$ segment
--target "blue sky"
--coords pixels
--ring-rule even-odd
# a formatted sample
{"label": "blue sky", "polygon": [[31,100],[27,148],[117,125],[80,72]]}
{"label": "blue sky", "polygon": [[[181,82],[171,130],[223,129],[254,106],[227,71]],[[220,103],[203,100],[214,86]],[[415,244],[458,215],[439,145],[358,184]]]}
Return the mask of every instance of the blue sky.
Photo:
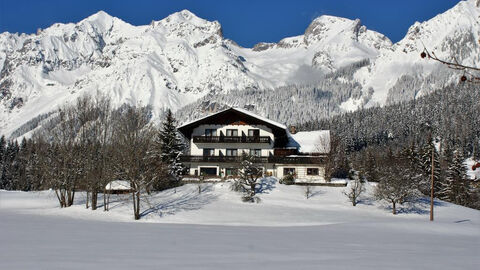
{"label": "blue sky", "polygon": [[0,0],[0,31],[33,33],[38,28],[45,28],[57,22],[77,22],[100,10],[104,10],[108,13],[134,25],[148,24],[153,20],[159,20],[174,12],[184,9],[188,9],[200,17],[209,20],[217,20],[221,23],[225,37],[232,39],[243,46],[250,47],[259,42],[276,42],[285,37],[302,34],[311,21],[316,17],[324,14],[344,17],[352,19],[359,18],[367,28],[386,34],[393,42],[400,40],[405,34],[409,26],[416,21],[423,21],[443,12],[457,4],[459,0],[333,0],[257,1],[245,0],[241,1],[225,0],[221,1],[213,0],[143,0],[130,1],[116,0],[83,0],[79,1],[59,0]]}

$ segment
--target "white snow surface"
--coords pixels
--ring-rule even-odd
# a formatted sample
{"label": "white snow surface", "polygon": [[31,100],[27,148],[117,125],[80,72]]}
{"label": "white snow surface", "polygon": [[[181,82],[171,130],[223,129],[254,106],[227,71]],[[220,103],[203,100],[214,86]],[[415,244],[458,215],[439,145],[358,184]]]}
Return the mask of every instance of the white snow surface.
{"label": "white snow surface", "polygon": [[479,160],[475,160],[472,158],[468,158],[464,163],[467,169],[467,175],[470,179],[475,180],[479,180],[480,182],[480,168],[476,168],[475,170],[472,170],[472,168],[475,164],[480,163],[480,161]]}
{"label": "white snow surface", "polygon": [[131,185],[129,181],[121,180],[115,180],[110,182],[105,186],[106,191],[107,190],[129,190],[131,189]]}
{"label": "white snow surface", "polygon": [[[277,43],[261,43],[252,48],[242,48],[234,42],[223,37],[220,22],[201,19],[187,10],[180,11],[148,25],[136,26],[130,24],[101,11],[77,23],[57,23],[32,35],[7,33],[0,33],[0,85],[2,92],[0,103],[0,133],[8,135],[34,117],[51,111],[83,94],[105,93],[111,97],[116,107],[126,103],[136,105],[152,105],[155,119],[162,110],[169,108],[174,111],[208,94],[255,88],[269,89],[280,86],[315,82],[324,74],[368,58],[371,64],[357,71],[353,78],[363,86],[362,96],[350,99],[340,106],[347,111],[365,106],[384,105],[390,88],[404,75],[427,77],[438,69],[438,64],[419,57],[424,45],[442,58],[450,59],[454,54],[462,64],[477,65],[480,47],[478,43],[480,24],[480,8],[476,6],[475,0],[459,1],[455,7],[425,22],[413,24],[404,39],[395,44],[382,34],[366,29],[360,21],[324,15],[314,19],[302,35],[283,39]],[[419,95],[436,87],[427,82],[419,88]],[[455,48],[456,42],[465,42],[464,49]],[[443,80],[448,83],[454,77]]]}
{"label": "white snow surface", "polygon": [[294,134],[289,134],[289,141],[286,147],[298,147],[300,153],[328,153],[330,150],[330,130],[317,130],[315,131],[306,131],[298,132]]}
{"label": "white snow surface", "polygon": [[428,221],[428,200],[420,200],[416,205],[401,205],[397,216],[391,215],[389,205],[371,200],[372,185],[356,207],[351,206],[342,192],[346,188],[330,187],[315,187],[311,199],[304,198],[304,187],[280,185],[275,178],[262,179],[260,203],[242,203],[239,194],[231,191],[228,183],[204,184],[202,194],[198,194],[198,184],[190,184],[155,194],[142,200],[142,218],[139,222],[132,219],[130,195],[113,196],[110,211],[84,209],[85,194],[77,194],[75,206],[60,210],[52,192],[14,192],[0,191],[0,269],[130,269],[134,268],[151,269],[368,269],[477,269],[480,262],[478,251],[480,247],[480,211],[467,208],[440,201],[435,202],[435,222]]}

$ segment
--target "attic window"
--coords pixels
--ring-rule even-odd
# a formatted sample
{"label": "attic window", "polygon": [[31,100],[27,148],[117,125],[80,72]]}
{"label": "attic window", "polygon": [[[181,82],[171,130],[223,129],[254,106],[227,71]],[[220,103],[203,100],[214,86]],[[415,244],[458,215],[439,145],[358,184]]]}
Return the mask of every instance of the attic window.
{"label": "attic window", "polygon": [[218,130],[214,129],[205,129],[205,136],[210,136],[208,137],[215,136],[216,136],[216,131]]}
{"label": "attic window", "polygon": [[260,135],[260,130],[258,129],[249,129],[248,132],[248,136],[255,137],[261,136]]}
{"label": "attic window", "polygon": [[238,130],[236,129],[227,129],[226,132],[226,136],[230,136],[228,137],[234,136],[238,136]]}

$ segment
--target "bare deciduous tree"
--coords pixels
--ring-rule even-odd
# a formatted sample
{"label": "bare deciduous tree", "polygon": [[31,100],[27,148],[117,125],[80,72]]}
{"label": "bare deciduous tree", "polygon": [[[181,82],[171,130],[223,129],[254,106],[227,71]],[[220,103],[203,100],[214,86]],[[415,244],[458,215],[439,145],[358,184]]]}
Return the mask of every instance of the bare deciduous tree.
{"label": "bare deciduous tree", "polygon": [[406,158],[399,156],[392,156],[389,161],[382,166],[384,166],[380,172],[380,181],[376,187],[375,192],[375,198],[379,200],[384,200],[390,202],[392,205],[392,213],[397,215],[396,204],[402,204],[416,197],[418,193],[417,187],[417,183],[414,182],[409,162]]}
{"label": "bare deciduous tree", "polygon": [[314,187],[310,185],[306,185],[305,187],[304,185],[304,193],[306,197],[306,199],[310,199],[308,198],[312,197],[314,189]]}
{"label": "bare deciduous tree", "polygon": [[[452,61],[439,58],[433,51],[429,51],[426,47],[424,50],[421,54],[421,58],[426,58],[431,59],[440,63],[446,66],[451,69],[462,71],[463,73],[460,79],[461,82],[480,83],[480,68],[459,63],[455,56]],[[480,39],[479,42],[480,44]]]}
{"label": "bare deciduous tree", "polygon": [[353,181],[350,181],[346,191],[342,192],[349,200],[352,204],[354,206],[356,206],[359,197],[365,190],[364,182],[361,180],[363,180],[361,176],[357,174],[356,174]]}
{"label": "bare deciduous tree", "polygon": [[145,108],[128,107],[122,113],[118,120],[116,121],[114,146],[115,152],[115,175],[120,179],[126,180],[130,182],[132,191],[133,213],[136,220],[140,219],[140,205],[142,194],[148,190],[150,190],[153,179],[148,173],[148,162],[145,158],[147,150],[151,143],[152,134],[152,129],[149,123],[149,115]]}
{"label": "bare deciduous tree", "polygon": [[46,137],[50,140],[45,140],[46,148],[40,162],[42,169],[43,176],[46,186],[54,190],[61,207],[70,207],[73,203],[79,178],[81,172],[80,165],[81,165],[79,148],[75,145],[76,135],[76,118],[74,110],[70,107],[66,106],[58,110],[58,124],[56,128],[47,131]]}

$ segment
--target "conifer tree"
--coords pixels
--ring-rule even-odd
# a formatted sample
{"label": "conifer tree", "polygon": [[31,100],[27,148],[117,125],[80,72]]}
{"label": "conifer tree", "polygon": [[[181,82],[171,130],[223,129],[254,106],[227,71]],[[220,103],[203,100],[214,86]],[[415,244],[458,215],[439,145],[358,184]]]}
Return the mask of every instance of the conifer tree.
{"label": "conifer tree", "polygon": [[256,194],[256,187],[259,178],[261,178],[263,171],[262,167],[257,163],[255,161],[255,157],[244,153],[242,156],[241,168],[239,172],[240,176],[238,180],[234,184],[233,190],[244,192],[242,199],[245,202],[259,202],[259,198],[255,196]]}
{"label": "conifer tree", "polygon": [[363,167],[363,177],[369,181],[378,182],[378,170],[375,157],[372,151],[367,151],[366,157],[365,160]]}
{"label": "conifer tree", "polygon": [[14,176],[18,185],[14,188],[20,190],[27,191],[31,190],[31,184],[30,180],[27,176],[26,172],[26,168],[28,163],[28,148],[29,144],[27,144],[27,141],[24,137],[19,147],[19,151],[16,157],[16,170]]}
{"label": "conifer tree", "polygon": [[148,154],[148,158],[150,159],[150,163],[154,165],[151,169],[160,170],[165,166],[168,173],[168,181],[156,181],[156,189],[161,189],[178,186],[180,179],[180,177],[184,170],[184,166],[180,161],[180,157],[185,147],[183,142],[177,131],[175,118],[170,110],[167,110],[166,117],[156,135],[152,146]]}
{"label": "conifer tree", "polygon": [[462,205],[467,205],[469,200],[470,194],[470,189],[469,182],[466,175],[466,169],[463,163],[463,158],[460,150],[457,149],[453,154],[451,161],[449,163],[448,168],[446,174],[446,181],[442,184],[442,188],[439,194],[441,199],[447,200],[454,203]]}
{"label": "conifer tree", "polygon": [[6,141],[5,136],[2,136],[0,139],[0,189],[4,188],[4,180],[5,164],[6,146]]}

